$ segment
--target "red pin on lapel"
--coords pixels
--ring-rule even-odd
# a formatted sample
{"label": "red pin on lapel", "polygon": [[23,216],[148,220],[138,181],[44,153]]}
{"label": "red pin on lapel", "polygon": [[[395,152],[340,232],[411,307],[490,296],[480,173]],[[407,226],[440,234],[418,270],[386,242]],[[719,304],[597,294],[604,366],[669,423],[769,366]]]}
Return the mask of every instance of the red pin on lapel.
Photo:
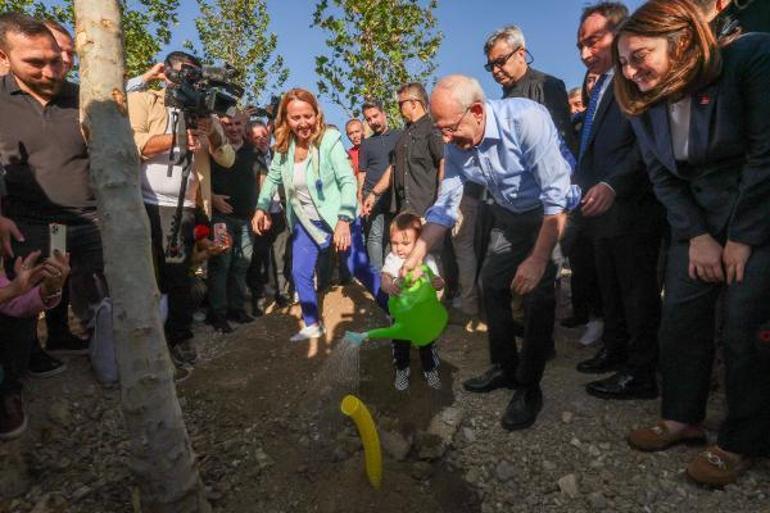
{"label": "red pin on lapel", "polygon": [[700,104],[703,105],[709,105],[711,102],[711,97],[706,94],[702,94],[700,98]]}

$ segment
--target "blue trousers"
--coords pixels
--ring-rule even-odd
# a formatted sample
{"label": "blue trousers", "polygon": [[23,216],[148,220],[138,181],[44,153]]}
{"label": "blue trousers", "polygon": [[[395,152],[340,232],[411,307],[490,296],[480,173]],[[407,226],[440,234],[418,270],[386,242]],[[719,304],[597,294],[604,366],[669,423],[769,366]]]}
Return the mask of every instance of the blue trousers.
{"label": "blue trousers", "polygon": [[[304,322],[307,327],[319,322],[318,298],[314,284],[314,276],[319,255],[329,250],[332,240],[332,233],[329,227],[323,222],[316,222],[316,226],[328,233],[327,237],[323,244],[316,243],[302,224],[298,222],[293,226],[292,241],[292,275],[299,298]],[[351,244],[346,252],[340,253],[340,257],[344,259],[351,274],[357,278],[375,297],[378,304],[387,311],[387,296],[380,288],[380,275],[370,264],[363,238],[360,218],[350,224]]]}

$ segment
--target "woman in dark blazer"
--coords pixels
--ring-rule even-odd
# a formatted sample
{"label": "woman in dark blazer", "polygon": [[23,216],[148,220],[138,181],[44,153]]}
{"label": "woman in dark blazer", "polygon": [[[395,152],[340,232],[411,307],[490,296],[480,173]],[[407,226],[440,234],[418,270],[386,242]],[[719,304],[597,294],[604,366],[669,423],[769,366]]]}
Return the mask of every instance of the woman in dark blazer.
{"label": "woman in dark blazer", "polygon": [[762,341],[761,328],[770,318],[770,96],[770,35],[746,34],[722,49],[690,0],[651,0],[638,9],[621,29],[614,43],[616,76],[614,92],[622,109],[630,116],[658,199],[666,208],[672,232],[665,279],[665,299],[660,331],[660,367],[663,377],[662,420],[652,427],[631,432],[628,443],[639,450],[662,450],[680,442],[705,442],[704,421],[714,355],[715,311],[719,294],[724,294],[724,344],[728,414],[718,434],[717,443],[699,455],[687,467],[688,476],[699,482],[716,486],[733,483],[754,457],[770,455],[770,344]]}

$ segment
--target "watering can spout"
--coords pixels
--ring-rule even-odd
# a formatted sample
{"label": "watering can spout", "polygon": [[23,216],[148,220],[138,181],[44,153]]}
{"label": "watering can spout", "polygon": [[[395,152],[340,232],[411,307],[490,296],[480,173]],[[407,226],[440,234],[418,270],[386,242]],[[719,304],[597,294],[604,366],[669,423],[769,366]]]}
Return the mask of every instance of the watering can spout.
{"label": "watering can spout", "polygon": [[393,339],[402,340],[410,338],[408,332],[401,323],[396,322],[390,326],[374,329],[367,332],[366,334],[368,339]]}

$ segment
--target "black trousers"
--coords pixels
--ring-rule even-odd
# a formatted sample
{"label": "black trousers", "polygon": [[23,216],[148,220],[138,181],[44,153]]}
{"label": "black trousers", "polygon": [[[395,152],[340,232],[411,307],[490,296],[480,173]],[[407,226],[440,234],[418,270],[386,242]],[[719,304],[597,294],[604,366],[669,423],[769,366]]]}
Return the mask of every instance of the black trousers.
{"label": "black trousers", "polygon": [[655,370],[658,350],[657,333],[659,328],[661,303],[657,275],[657,266],[662,236],[658,233],[643,234],[627,234],[611,238],[598,239],[594,241],[594,254],[599,286],[601,291],[604,315],[604,332],[603,339],[606,349],[611,353],[628,357],[624,371],[648,378]]}
{"label": "black trousers", "polygon": [[556,265],[550,260],[544,274],[534,290],[523,297],[524,317],[524,341],[520,354],[515,343],[516,326],[511,308],[512,292],[510,287],[519,265],[529,256],[536,242],[543,220],[543,213],[541,209],[521,214],[515,214],[494,205],[491,210],[494,219],[485,261],[481,272],[484,298],[487,312],[489,346],[491,362],[500,365],[504,371],[524,386],[538,384],[541,380],[548,354],[553,345],[553,333],[555,310],[555,285]]}
{"label": "black trousers", "polygon": [[286,224],[285,213],[271,213],[272,225],[268,233],[255,237],[251,262],[247,275],[247,284],[251,291],[253,296],[261,298],[264,294],[264,286],[269,283],[273,284],[277,294],[288,296],[291,292],[291,271],[290,267],[291,255],[290,233]]}
{"label": "black trousers", "polygon": [[562,248],[569,260],[571,273],[570,282],[572,311],[575,318],[585,319],[604,316],[594,253],[593,241],[588,237],[577,223],[570,219],[567,226],[566,233],[562,241]]}
{"label": "black trousers", "polygon": [[[71,292],[70,296],[74,313],[80,322],[87,324],[91,316],[90,306],[98,304],[102,298],[102,292],[108,288],[104,286],[102,245],[98,226],[94,223],[67,226],[67,250],[70,254],[70,263],[71,271],[68,281]],[[0,365],[3,369],[5,376],[1,389],[20,388],[18,379],[26,373],[32,348],[34,343],[37,317],[23,318],[14,318],[0,314]],[[42,259],[49,254],[49,229],[48,222],[35,222],[16,219],[15,222],[25,238],[24,242],[12,240],[14,255],[23,257],[36,250],[42,250]],[[10,279],[14,278],[13,259],[5,260],[5,270]],[[102,280],[102,287],[97,287],[97,280]]]}
{"label": "black trousers", "polygon": [[191,259],[194,240],[193,231],[195,223],[195,209],[183,208],[178,240],[179,252],[176,256],[166,256],[166,250],[170,241],[176,208],[145,204],[151,229],[152,252],[154,260],[159,291],[168,295],[168,317],[165,324],[165,332],[167,341],[170,346],[193,337],[191,329],[194,305],[191,292],[192,279],[191,272]]}
{"label": "black trousers", "polygon": [[[412,345],[409,341],[399,340],[392,340],[392,348],[394,365],[398,370],[402,370],[410,366],[410,350]],[[438,367],[439,363],[439,359],[435,347],[435,342],[419,347],[419,352],[422,368],[424,372],[428,372]]]}
{"label": "black trousers", "polygon": [[721,427],[718,437],[718,446],[735,453],[752,456],[770,456],[770,344],[761,340],[760,333],[761,326],[770,320],[770,244],[754,248],[746,266],[743,282],[727,286],[691,280],[688,273],[689,246],[687,242],[673,241],[668,253],[665,281],[666,290],[660,332],[660,367],[663,379],[662,418],[690,424],[701,423],[705,417],[714,357],[715,312],[720,292],[724,291],[723,333],[726,380],[727,417]]}

